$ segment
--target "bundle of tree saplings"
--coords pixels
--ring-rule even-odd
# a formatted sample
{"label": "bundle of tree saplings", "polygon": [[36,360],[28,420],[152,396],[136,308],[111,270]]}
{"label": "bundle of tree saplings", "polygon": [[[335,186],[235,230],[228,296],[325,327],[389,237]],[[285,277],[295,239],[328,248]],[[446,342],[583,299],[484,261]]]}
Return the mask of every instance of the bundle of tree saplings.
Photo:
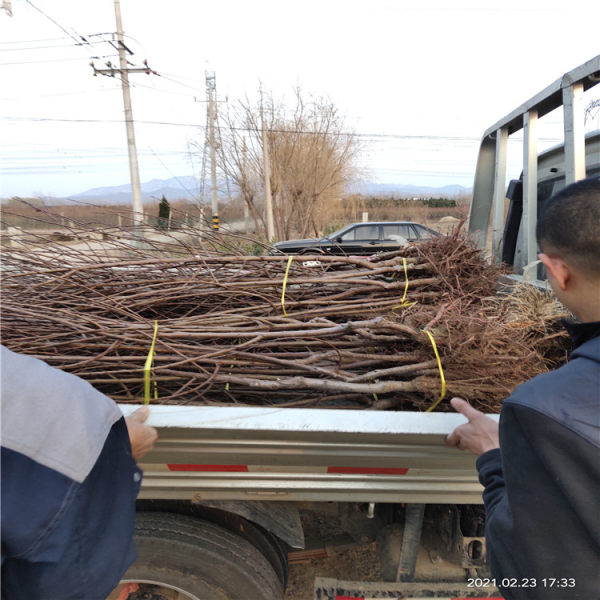
{"label": "bundle of tree saplings", "polygon": [[459,233],[372,257],[234,255],[169,240],[162,253],[160,241],[133,247],[105,236],[102,252],[71,244],[19,244],[3,251],[2,313],[1,342],[15,351],[32,355],[83,378],[119,402],[139,402],[149,398],[152,403],[425,410],[448,410],[448,398],[459,394],[487,411],[498,411],[503,398],[519,383],[556,365],[556,352],[548,359],[546,353],[557,341],[559,309],[533,311],[520,321],[515,315],[522,307],[495,293],[501,269],[486,263],[480,251]]}

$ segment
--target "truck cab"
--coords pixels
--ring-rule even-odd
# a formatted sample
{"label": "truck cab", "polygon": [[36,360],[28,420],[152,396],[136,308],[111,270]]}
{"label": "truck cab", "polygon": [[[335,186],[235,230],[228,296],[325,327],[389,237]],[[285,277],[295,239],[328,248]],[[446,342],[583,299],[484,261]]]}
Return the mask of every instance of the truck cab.
{"label": "truck cab", "polygon": [[[521,178],[510,181],[506,194],[509,205],[504,228],[501,258],[505,264],[512,266],[515,274],[522,275],[526,265],[525,256],[523,221],[523,173]],[[538,155],[537,214],[540,215],[544,209],[545,202],[553,195],[566,186],[565,160],[564,145],[560,144]],[[600,175],[600,131],[594,131],[585,136],[586,176]],[[542,265],[538,265],[536,276],[538,281],[546,278]]]}
{"label": "truck cab", "polygon": [[[545,276],[537,261],[538,248],[536,243],[535,230],[538,215],[543,209],[545,200],[566,185],[600,172],[600,130],[585,135],[585,116],[584,93],[600,82],[600,55],[567,73],[486,130],[481,141],[475,176],[468,228],[470,234],[481,248],[489,249],[492,259],[513,266],[513,280],[526,280],[543,286]],[[539,132],[539,120],[562,106],[563,143],[538,154]],[[522,169],[520,178],[505,185],[507,169],[507,150],[509,137],[522,131]],[[505,211],[505,197],[509,202],[508,212]]]}

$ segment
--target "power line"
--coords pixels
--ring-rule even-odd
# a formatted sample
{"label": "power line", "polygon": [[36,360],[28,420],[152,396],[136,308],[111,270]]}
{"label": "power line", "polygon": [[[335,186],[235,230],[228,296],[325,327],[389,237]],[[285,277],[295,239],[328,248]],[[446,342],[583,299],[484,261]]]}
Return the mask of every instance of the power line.
{"label": "power line", "polygon": [[158,76],[162,78],[172,82],[183,87],[189,88],[190,89],[194,91],[201,91],[201,89],[197,87],[190,86],[186,84],[182,83],[171,77],[161,73],[157,73]]}
{"label": "power line", "polygon": [[29,40],[24,40],[2,41],[0,42],[0,46],[3,45],[13,44],[30,43],[45,42],[65,40],[68,39],[65,37],[59,37],[55,38],[44,38]]}
{"label": "power line", "polygon": [[74,35],[49,15],[41,9],[32,3],[31,0],[25,0],[28,4],[58,27],[72,39],[77,42],[83,41],[89,44],[89,42],[82,36],[79,37],[82,39],[77,39]]}
{"label": "power line", "polygon": [[[26,155],[22,155],[4,157],[4,164],[15,163],[33,163],[41,160],[51,162],[58,160],[64,160],[65,158],[86,160],[91,159],[113,158],[120,154],[125,154],[124,148],[102,148],[98,149],[90,148],[84,148],[82,149],[61,149],[59,154],[50,155],[46,152],[37,150],[37,155],[28,149]],[[184,150],[167,150],[161,151],[157,154],[149,145],[150,153],[141,150],[140,154],[147,156],[153,155],[172,156],[187,156],[188,152]]]}
{"label": "power line", "polygon": [[[130,87],[137,87],[168,94],[181,96],[191,98],[190,94],[161,89],[154,86],[145,85],[139,83],[129,82]],[[173,82],[197,92],[202,91],[200,88],[196,88],[182,84],[174,80],[169,78],[158,72],[152,70],[147,74],[152,74],[162,78]],[[122,80],[118,73],[118,69],[115,69],[114,76],[111,76],[120,81]]]}
{"label": "power line", "polygon": [[162,160],[156,152],[148,145],[147,146],[151,152],[166,170],[171,174],[173,178],[177,180],[177,181],[183,189],[189,193],[192,197],[196,197],[196,194],[189,190],[180,179],[180,178],[173,173]]}
{"label": "power line", "polygon": [[177,74],[163,72],[162,74],[172,78],[175,80],[186,80],[191,82],[195,82],[199,85],[194,86],[193,89],[201,90],[203,81],[199,79],[194,77],[187,77]]}
{"label": "power line", "polygon": [[[480,143],[481,137],[429,135],[393,134],[358,132],[339,132],[339,135],[348,136],[353,136],[357,138],[373,141],[398,140],[417,141],[450,142],[454,143],[461,142]],[[32,122],[88,123],[93,124],[122,123],[122,120],[114,119],[72,119],[33,117],[0,116],[0,120]],[[182,127],[191,127],[205,130],[206,126],[195,123],[180,123],[164,121],[136,120],[136,123],[151,125]],[[276,129],[268,129],[273,133],[307,135],[323,135],[319,132]],[[538,142],[559,143],[562,139],[556,138],[538,138]],[[248,127],[227,127],[235,131],[251,132],[256,130]],[[508,138],[512,143],[522,141],[522,137]]]}
{"label": "power line", "polygon": [[[480,141],[480,138],[470,137],[418,135],[367,133],[340,132],[340,135],[350,136],[354,136],[362,138],[369,138],[410,139],[446,140],[451,141]],[[91,123],[121,123],[123,120],[99,119],[77,119],[61,118],[0,116],[2,120],[41,122]],[[136,123],[175,126],[204,128],[204,126],[194,123],[181,123],[162,121],[136,120]],[[276,129],[268,129],[273,133],[311,135],[323,135],[319,132]],[[228,127],[233,130],[249,132],[255,130],[248,127]]]}
{"label": "power line", "polygon": [[416,6],[412,7],[404,6],[391,6],[390,9],[395,11],[410,12],[499,12],[532,12],[536,13],[541,12],[554,12],[556,13],[565,11],[569,8],[554,8],[548,7],[544,8],[538,7],[505,7],[501,6],[491,7],[472,5],[474,6],[446,6],[442,5],[431,6],[427,7],[423,6]]}
{"label": "power line", "polygon": [[[358,132],[340,132],[339,135],[350,136],[374,141],[385,140],[419,140],[439,142],[480,142],[480,137],[429,135],[389,134]],[[38,122],[95,123],[120,123],[123,122],[119,120],[101,119],[64,119],[33,117],[12,117],[0,116],[1,120],[29,121]],[[194,127],[202,129],[206,127],[197,123],[180,123],[161,121],[137,120],[135,122],[151,125],[159,125],[183,127]],[[321,135],[321,132],[271,129],[269,131],[274,133],[308,135]],[[255,131],[253,128],[233,127],[229,127],[229,129],[246,132]],[[539,138],[538,141],[553,142],[560,142],[560,138]],[[521,138],[510,138],[514,142],[522,141]]]}
{"label": "power line", "polygon": [[[191,98],[190,94],[161,89],[156,87],[152,85],[147,85],[141,84],[137,82],[129,82],[130,87],[147,89],[161,93],[186,97]],[[115,73],[114,78],[120,81],[123,81],[116,70]],[[153,73],[151,73],[160,76],[160,73]]]}
{"label": "power line", "polygon": [[[66,92],[62,92],[43,94],[37,94],[36,97],[39,98],[73,96],[94,94],[102,92],[113,92],[118,91],[118,88],[101,88],[99,89],[95,89],[76,91]],[[24,98],[10,97],[4,97],[0,99],[2,101],[15,101],[22,102]]]}
{"label": "power line", "polygon": [[[78,32],[73,28],[71,28],[75,35],[68,30],[51,16],[38,7],[30,0],[25,0],[29,5],[49,20],[62,31],[67,34],[67,36],[75,42],[75,46],[82,48],[86,46],[92,47],[98,44],[89,41],[88,37],[95,37],[99,35],[106,35],[104,34],[92,34],[86,37]],[[111,54],[100,57],[97,56],[91,57],[100,60],[103,58],[107,58],[115,55]],[[50,61],[37,61],[40,62],[52,62]],[[34,64],[32,63],[21,63],[24,64]],[[75,60],[73,59],[64,59],[67,60]],[[107,43],[104,39],[103,43]]]}
{"label": "power line", "polygon": [[43,49],[64,48],[71,47],[80,46],[84,44],[84,42],[77,42],[79,43],[58,44],[43,46],[34,46],[15,48],[0,48],[0,52],[10,52],[38,50]]}
{"label": "power line", "polygon": [[[10,62],[0,63],[0,66],[11,66],[33,64],[56,63],[69,62],[78,61],[82,61],[86,59],[77,57],[75,58],[69,58],[49,59],[28,61],[24,61]],[[105,55],[101,57],[98,56],[90,57],[99,60],[106,58],[116,57],[115,53],[110,55]]]}

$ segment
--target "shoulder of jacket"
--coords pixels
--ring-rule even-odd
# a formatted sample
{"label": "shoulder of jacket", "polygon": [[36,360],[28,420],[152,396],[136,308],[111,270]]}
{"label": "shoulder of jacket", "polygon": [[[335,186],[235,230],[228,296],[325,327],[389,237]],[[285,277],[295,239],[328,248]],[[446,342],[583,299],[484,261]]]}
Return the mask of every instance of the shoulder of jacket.
{"label": "shoulder of jacket", "polygon": [[557,370],[542,374],[517,387],[511,395],[505,400],[503,408],[504,413],[510,410],[518,412],[522,409],[533,410],[584,437],[595,445],[599,445],[600,435],[600,363],[593,361],[575,358]]}
{"label": "shoulder of jacket", "polygon": [[571,354],[571,360],[578,358],[583,358],[600,364],[600,336],[597,336],[588,340],[575,349]]}
{"label": "shoulder of jacket", "polygon": [[2,416],[1,423],[2,445],[25,456],[78,482],[83,481],[96,462],[110,429],[123,416],[116,403],[80,378],[50,366],[46,363],[33,357],[15,353],[1,346],[1,372],[0,383],[2,398]]}

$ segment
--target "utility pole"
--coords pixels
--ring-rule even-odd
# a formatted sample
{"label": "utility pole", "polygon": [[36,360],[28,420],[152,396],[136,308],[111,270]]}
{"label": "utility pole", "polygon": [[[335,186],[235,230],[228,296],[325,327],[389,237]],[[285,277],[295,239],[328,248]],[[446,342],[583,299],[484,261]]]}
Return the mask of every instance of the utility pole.
{"label": "utility pole", "polygon": [[219,224],[217,186],[216,163],[216,150],[215,129],[216,113],[215,102],[216,78],[214,72],[205,72],[205,77],[208,100],[209,132],[209,142],[211,162],[211,182],[212,200],[211,204],[212,210],[213,229],[218,232]]}
{"label": "utility pole", "polygon": [[132,68],[127,66],[126,53],[134,55],[124,42],[120,5],[120,0],[114,0],[115,13],[117,30],[117,48],[119,56],[119,69],[115,68],[110,62],[106,63],[108,68],[96,69],[94,62],[90,63],[94,71],[94,76],[99,74],[114,77],[117,73],[121,79],[127,139],[133,207],[133,221],[136,228],[140,227],[144,222],[143,208],[135,137],[134,124],[128,76],[131,73],[158,74],[150,68],[144,60],[145,68]]}
{"label": "utility pole", "polygon": [[[210,154],[211,180],[211,191],[212,199],[211,203],[212,217],[212,227],[213,231],[219,231],[219,207],[217,177],[217,149],[222,153],[222,146],[217,107],[219,102],[216,93],[216,77],[214,71],[205,71],[206,93],[206,100],[200,100],[195,97],[196,102],[207,102],[205,135],[202,158],[202,171],[201,176],[202,196],[202,200],[206,202],[206,188],[205,184],[206,176],[206,164],[209,152]],[[231,199],[228,179],[226,176],[225,182],[229,199]]]}
{"label": "utility pole", "polygon": [[120,7],[120,0],[114,0],[117,30],[117,38],[123,99],[125,116],[131,184],[132,189],[133,213],[134,226],[137,228],[143,224],[143,207],[141,195],[141,190],[135,136],[127,67],[127,63],[125,55],[126,47],[124,43],[122,21]]}
{"label": "utility pole", "polygon": [[264,167],[265,189],[265,204],[267,227],[267,238],[269,243],[275,239],[273,212],[272,197],[270,179],[270,163],[268,139],[265,126],[262,96],[262,90],[261,92],[261,114],[262,136]]}
{"label": "utility pole", "polygon": [[[245,233],[248,234],[250,229],[250,219],[248,201],[247,203],[245,195],[247,190],[243,188],[243,195],[242,193],[243,201],[244,213]],[[243,155],[242,172],[243,183],[246,184],[247,168],[247,146],[246,139],[244,136],[243,143],[243,147],[242,151]],[[247,186],[244,184],[244,188]]]}

